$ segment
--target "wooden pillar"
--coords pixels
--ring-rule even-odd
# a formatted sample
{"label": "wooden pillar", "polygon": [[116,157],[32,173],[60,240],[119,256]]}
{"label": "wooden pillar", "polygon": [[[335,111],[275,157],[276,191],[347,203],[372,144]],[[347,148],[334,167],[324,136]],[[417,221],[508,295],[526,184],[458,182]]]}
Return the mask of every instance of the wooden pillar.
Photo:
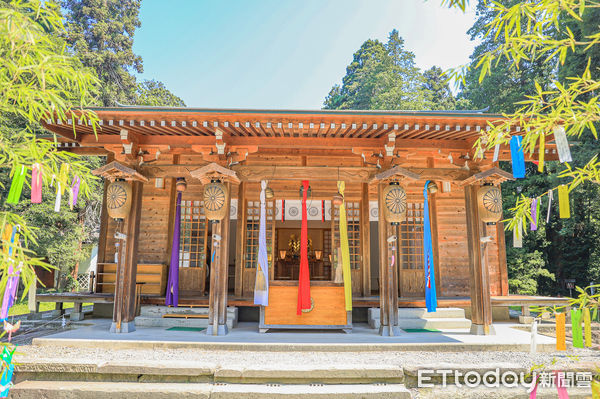
{"label": "wooden pillar", "polygon": [[[379,244],[379,278],[380,300],[380,335],[387,336],[393,336],[401,334],[398,325],[398,297],[397,293],[398,281],[397,269],[395,265],[390,266],[390,259],[391,255],[389,252],[390,246],[387,241],[392,232],[391,228],[385,220],[383,209],[385,207],[383,195],[384,184],[380,183],[378,186],[378,200],[379,218],[378,222]],[[393,244],[397,251],[398,242],[396,240]]]}
{"label": "wooden pillar", "polygon": [[362,269],[362,280],[363,284],[362,291],[363,296],[367,297],[371,295],[370,252],[370,232],[369,209],[369,188],[368,183],[363,183],[361,186],[361,212],[360,216],[361,236]]}
{"label": "wooden pillar", "polygon": [[501,221],[496,224],[496,232],[498,253],[498,257],[500,278],[500,282],[501,290],[500,295],[505,296],[509,295],[508,277],[507,270],[506,244],[505,239],[504,225]]}
{"label": "wooden pillar", "polygon": [[[216,251],[214,260],[211,264],[211,282],[209,298],[209,324],[207,330],[207,335],[225,335],[228,333],[227,322],[227,294],[228,256],[229,238],[230,212],[231,196],[228,195],[226,205],[227,211],[223,220],[213,224],[212,250]],[[231,183],[226,183],[229,194],[231,192]],[[218,246],[215,246],[215,242],[218,242]]]}
{"label": "wooden pillar", "polygon": [[482,233],[485,233],[485,227],[479,218],[477,200],[477,191],[478,187],[474,185],[469,185],[465,187],[465,197],[467,229],[470,279],[471,305],[471,317],[472,323],[471,330],[471,334],[480,335],[489,335],[495,333],[492,323],[492,312],[489,281],[489,272],[486,260],[486,244],[481,242]]}
{"label": "wooden pillar", "polygon": [[119,254],[117,266],[117,275],[115,287],[113,318],[113,322],[110,329],[111,332],[124,333],[135,331],[134,319],[135,317],[135,305],[136,275],[137,271],[139,224],[141,215],[143,188],[143,183],[139,181],[134,181],[130,183],[132,186],[132,202],[129,216],[123,221],[121,232],[125,234],[125,240],[120,240]]}
{"label": "wooden pillar", "polygon": [[[106,252],[106,245],[108,230],[108,213],[106,207],[106,200],[107,188],[110,182],[105,178],[103,186],[103,196],[101,212],[100,219],[100,227],[98,243],[98,247],[97,262],[100,263],[106,262],[105,256]],[[108,164],[114,160],[114,154],[109,153],[106,158],[105,164]]]}
{"label": "wooden pillar", "polygon": [[241,297],[243,293],[243,270],[245,266],[246,227],[246,198],[245,200],[246,183],[241,182],[238,188],[238,209],[236,227],[236,248],[235,271],[235,297]]}

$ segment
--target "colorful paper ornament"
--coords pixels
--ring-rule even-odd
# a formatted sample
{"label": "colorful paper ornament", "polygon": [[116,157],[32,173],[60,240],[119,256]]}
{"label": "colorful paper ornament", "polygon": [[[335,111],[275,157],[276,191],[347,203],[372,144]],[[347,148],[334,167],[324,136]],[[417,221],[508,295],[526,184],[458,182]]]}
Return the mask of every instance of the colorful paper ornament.
{"label": "colorful paper ornament", "polygon": [[6,365],[6,367],[3,371],[0,380],[0,385],[4,388],[0,393],[0,397],[7,397],[10,388],[12,384],[11,383],[14,371],[14,366],[12,363],[13,357],[16,347],[11,350],[4,346],[1,357],[2,357],[2,363]]}
{"label": "colorful paper ornament", "polygon": [[80,180],[79,176],[75,175],[73,179],[73,182],[70,191],[70,200],[69,202],[71,211],[76,204],[77,201],[80,185]]}
{"label": "colorful paper ornament", "polygon": [[542,133],[539,138],[540,139],[539,148],[539,156],[538,161],[539,159],[538,168],[538,172],[542,173],[544,168],[545,158],[545,142],[546,138],[544,133]]}
{"label": "colorful paper ornament", "polygon": [[18,165],[13,176],[9,192],[6,203],[12,204],[16,204],[19,202],[25,180],[26,174],[26,169],[24,165]]}
{"label": "colorful paper ornament", "polygon": [[533,198],[531,202],[531,214],[532,220],[530,224],[530,227],[532,231],[536,231],[537,229],[538,221],[538,217],[539,199],[537,198]]}
{"label": "colorful paper ornament", "polygon": [[36,163],[32,167],[31,193],[31,203],[42,203],[42,187],[43,183],[42,178],[42,172],[41,165]]}
{"label": "colorful paper ornament", "polygon": [[581,324],[582,322],[582,313],[581,309],[572,309],[571,311],[572,337],[573,347],[579,348],[583,348],[583,333]]}
{"label": "colorful paper ornament", "polygon": [[555,315],[556,345],[556,350],[561,351],[566,351],[566,332],[565,325],[566,313],[556,313]]}
{"label": "colorful paper ornament", "polygon": [[522,140],[522,136],[513,136],[510,141],[511,154],[512,168],[514,178],[525,178],[525,167],[524,154],[523,150],[521,146]]}
{"label": "colorful paper ornament", "polygon": [[560,163],[568,162],[572,162],[572,158],[565,130],[563,126],[556,126],[553,130],[556,146]]}
{"label": "colorful paper ornament", "polygon": [[[345,201],[343,201],[339,209],[339,220],[340,242],[343,278],[344,282],[345,305],[346,311],[352,311],[352,289],[351,278],[350,257],[347,226],[347,219]],[[345,189],[345,181],[338,181],[337,184],[339,194],[343,197]]]}
{"label": "colorful paper ornament", "polygon": [[553,199],[553,191],[551,188],[548,192],[548,207],[547,212],[546,223],[549,223],[550,216],[551,212],[551,208]]}
{"label": "colorful paper ornament", "polygon": [[269,279],[268,272],[269,267],[268,260],[266,236],[266,191],[268,182],[265,180],[261,180],[260,207],[258,258],[256,273],[254,295],[254,305],[268,306],[268,283]]}
{"label": "colorful paper ornament", "polygon": [[560,218],[570,218],[570,208],[569,193],[568,186],[564,185],[561,185],[558,187],[559,211]]}
{"label": "colorful paper ornament", "polygon": [[493,162],[497,162],[499,158],[499,156],[500,144],[496,144],[494,150],[493,158]]}
{"label": "colorful paper ornament", "polygon": [[592,339],[591,320],[591,316],[590,309],[586,307],[586,308],[583,309],[584,331],[584,335],[585,345],[587,347],[592,347]]}
{"label": "colorful paper ornament", "polygon": [[513,230],[513,247],[516,248],[522,248],[522,234],[523,236],[522,227],[522,221],[519,221],[517,225]]}

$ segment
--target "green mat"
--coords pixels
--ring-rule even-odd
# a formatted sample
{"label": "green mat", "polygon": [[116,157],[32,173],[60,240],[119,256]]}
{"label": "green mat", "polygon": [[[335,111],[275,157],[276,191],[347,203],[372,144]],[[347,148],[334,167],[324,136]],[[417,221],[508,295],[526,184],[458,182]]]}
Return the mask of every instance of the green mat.
{"label": "green mat", "polygon": [[197,332],[205,330],[205,328],[189,327],[171,327],[166,330],[173,331],[195,331]]}
{"label": "green mat", "polygon": [[441,330],[435,329],[403,329],[403,331],[410,333],[415,333],[432,332],[441,332]]}

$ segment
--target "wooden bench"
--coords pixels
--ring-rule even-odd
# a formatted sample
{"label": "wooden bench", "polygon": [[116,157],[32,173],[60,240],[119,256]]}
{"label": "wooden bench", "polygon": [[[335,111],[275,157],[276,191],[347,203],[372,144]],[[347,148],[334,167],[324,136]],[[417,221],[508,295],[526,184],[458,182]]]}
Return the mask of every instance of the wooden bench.
{"label": "wooden bench", "polygon": [[186,320],[191,318],[198,319],[208,319],[208,314],[185,314],[171,313],[167,313],[169,314],[165,314],[161,317],[166,318],[185,318]]}

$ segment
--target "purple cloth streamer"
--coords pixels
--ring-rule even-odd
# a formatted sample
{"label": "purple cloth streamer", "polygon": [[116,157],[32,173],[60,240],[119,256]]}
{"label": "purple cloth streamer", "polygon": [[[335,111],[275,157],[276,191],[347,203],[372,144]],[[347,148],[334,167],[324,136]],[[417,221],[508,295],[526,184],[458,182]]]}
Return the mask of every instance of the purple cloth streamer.
{"label": "purple cloth streamer", "polygon": [[75,175],[73,179],[73,183],[71,188],[72,194],[72,201],[71,206],[75,206],[77,202],[80,185],[80,180],[79,176]]}
{"label": "purple cloth streamer", "polygon": [[168,281],[166,291],[165,305],[178,307],[178,296],[179,274],[179,263],[180,241],[180,230],[181,208],[181,201],[182,193],[178,192],[177,196],[175,221],[170,261]]}
{"label": "purple cloth streamer", "polygon": [[[8,314],[10,307],[14,304],[14,300],[16,293],[19,281],[20,273],[20,267],[15,271],[13,267],[14,261],[9,261],[8,272],[9,275],[4,293],[0,315],[0,321],[4,321],[7,320]],[[10,239],[11,245],[8,254],[9,258],[13,255],[13,248],[16,234],[18,230],[18,226],[13,226],[12,230],[11,241]]]}
{"label": "purple cloth streamer", "polygon": [[531,224],[530,226],[532,231],[536,231],[537,229],[537,221],[538,223],[537,214],[537,204],[538,200],[537,198],[533,198],[531,204],[531,215],[532,219]]}

